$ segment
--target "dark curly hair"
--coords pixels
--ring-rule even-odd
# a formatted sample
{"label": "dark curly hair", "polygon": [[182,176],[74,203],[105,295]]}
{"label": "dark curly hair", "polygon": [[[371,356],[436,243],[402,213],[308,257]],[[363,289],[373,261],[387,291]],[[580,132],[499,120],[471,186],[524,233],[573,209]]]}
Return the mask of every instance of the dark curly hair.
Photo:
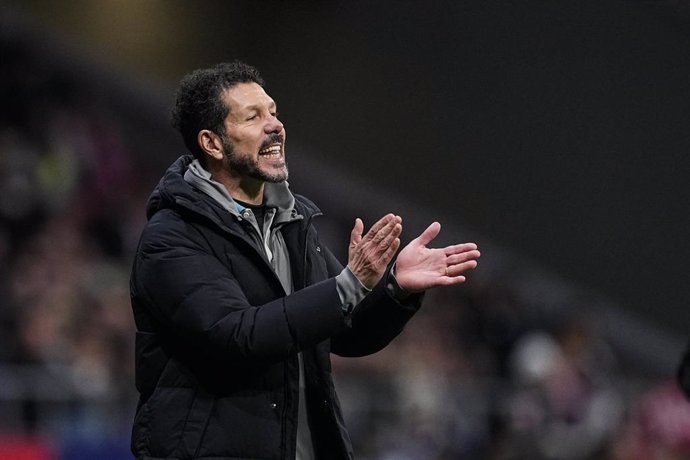
{"label": "dark curly hair", "polygon": [[264,81],[257,69],[238,60],[227,63],[221,63],[209,68],[196,70],[182,79],[177,92],[171,120],[173,127],[180,132],[186,146],[196,158],[205,164],[205,156],[197,141],[199,130],[208,129],[220,135],[224,135],[225,131],[223,123],[229,112],[229,108],[223,101],[221,96],[223,91],[230,88],[239,83],[256,83],[263,87]]}

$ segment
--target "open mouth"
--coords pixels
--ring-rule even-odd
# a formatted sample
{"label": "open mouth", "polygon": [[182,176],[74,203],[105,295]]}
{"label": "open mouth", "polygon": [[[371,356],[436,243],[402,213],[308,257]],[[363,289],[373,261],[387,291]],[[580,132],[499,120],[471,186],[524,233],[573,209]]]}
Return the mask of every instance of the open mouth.
{"label": "open mouth", "polygon": [[282,144],[276,143],[277,144],[272,144],[262,149],[258,152],[260,156],[261,155],[269,159],[279,159],[282,155]]}

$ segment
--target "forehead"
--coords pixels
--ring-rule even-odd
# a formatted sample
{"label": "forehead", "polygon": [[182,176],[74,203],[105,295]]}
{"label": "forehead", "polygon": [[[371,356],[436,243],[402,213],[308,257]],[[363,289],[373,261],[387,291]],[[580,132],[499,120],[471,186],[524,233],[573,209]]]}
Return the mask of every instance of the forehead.
{"label": "forehead", "polygon": [[230,88],[224,90],[222,96],[225,102],[232,112],[271,107],[275,106],[275,102],[268,95],[262,87],[256,83],[252,82],[248,83],[240,83],[236,84]]}

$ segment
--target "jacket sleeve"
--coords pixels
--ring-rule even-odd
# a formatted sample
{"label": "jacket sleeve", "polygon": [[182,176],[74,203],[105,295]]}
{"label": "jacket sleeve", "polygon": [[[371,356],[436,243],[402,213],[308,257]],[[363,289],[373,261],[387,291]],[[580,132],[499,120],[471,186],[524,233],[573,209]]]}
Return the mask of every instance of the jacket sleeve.
{"label": "jacket sleeve", "polygon": [[[220,357],[234,360],[251,359],[280,360],[297,351],[327,339],[346,326],[340,309],[335,280],[331,278],[289,295],[261,305],[251,305],[238,282],[227,268],[198,241],[204,241],[198,231],[180,220],[166,220],[165,225],[152,221],[143,234],[133,268],[131,283],[133,307],[138,326],[148,323],[158,331],[174,340],[189,340],[202,349]],[[154,318],[150,322],[143,318]]]}
{"label": "jacket sleeve", "polygon": [[[394,299],[391,294],[392,290],[389,283],[390,270],[381,281],[355,308],[349,320],[350,327],[341,331],[332,337],[331,346],[331,351],[336,354],[349,357],[357,357],[372,354],[383,349],[396,337],[401,333],[407,323],[421,306],[422,294],[414,294],[408,297],[404,302]],[[329,272],[333,273],[342,267],[329,250],[326,254]]]}

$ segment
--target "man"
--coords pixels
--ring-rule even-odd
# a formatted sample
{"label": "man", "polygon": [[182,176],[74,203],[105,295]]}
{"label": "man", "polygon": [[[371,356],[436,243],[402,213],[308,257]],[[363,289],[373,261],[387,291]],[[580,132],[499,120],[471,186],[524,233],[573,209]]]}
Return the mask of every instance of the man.
{"label": "man", "polygon": [[133,427],[132,450],[138,459],[352,459],[352,451],[331,378],[329,353],[360,357],[385,348],[420,306],[422,291],[431,287],[464,282],[463,273],[475,267],[479,253],[472,243],[432,250],[426,247],[441,230],[436,222],[395,256],[400,244],[401,218],[392,214],[384,216],[363,235],[363,222],[357,218],[351,233],[346,269],[320,243],[312,220],[321,213],[312,202],[289,191],[285,151],[285,129],[277,117],[275,102],[265,93],[262,80],[255,68],[237,61],[194,72],[181,81],[172,120],[192,154],[180,157],[163,176],[147,206],[148,222],[141,237],[131,276],[132,305],[137,328],[136,360],[136,386],[141,395]]}

